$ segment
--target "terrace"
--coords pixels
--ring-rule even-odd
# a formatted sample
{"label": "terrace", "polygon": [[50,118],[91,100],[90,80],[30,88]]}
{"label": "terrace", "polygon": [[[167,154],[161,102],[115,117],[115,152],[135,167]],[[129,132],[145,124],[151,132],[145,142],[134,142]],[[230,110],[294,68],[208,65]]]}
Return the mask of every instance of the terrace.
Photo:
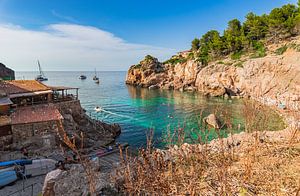
{"label": "terrace", "polygon": [[[78,100],[78,92],[79,88],[66,87],[62,86],[53,86],[49,88],[51,88],[53,92],[52,99],[53,102],[58,102],[67,101]],[[72,92],[73,90],[73,93],[70,93],[70,91]],[[74,92],[75,90],[75,94],[73,94]]]}
{"label": "terrace", "polygon": [[[78,88],[64,87],[63,86],[53,87],[47,86],[40,82],[33,80],[15,80],[13,81],[4,81],[0,82],[0,89],[7,94],[7,98],[13,102],[13,107],[21,107],[25,106],[43,104],[61,102],[65,101],[78,100]],[[73,90],[77,91],[73,94],[69,92]]]}

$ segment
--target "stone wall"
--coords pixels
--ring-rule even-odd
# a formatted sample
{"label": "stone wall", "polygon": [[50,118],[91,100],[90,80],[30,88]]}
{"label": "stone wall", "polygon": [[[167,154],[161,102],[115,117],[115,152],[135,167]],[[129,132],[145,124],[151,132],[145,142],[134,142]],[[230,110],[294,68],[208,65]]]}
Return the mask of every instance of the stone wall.
{"label": "stone wall", "polygon": [[32,146],[40,148],[50,148],[55,146],[56,144],[56,134],[58,129],[57,125],[55,121],[48,121],[50,122],[45,122],[29,124],[13,125],[12,128],[13,147],[16,148],[27,147]]}

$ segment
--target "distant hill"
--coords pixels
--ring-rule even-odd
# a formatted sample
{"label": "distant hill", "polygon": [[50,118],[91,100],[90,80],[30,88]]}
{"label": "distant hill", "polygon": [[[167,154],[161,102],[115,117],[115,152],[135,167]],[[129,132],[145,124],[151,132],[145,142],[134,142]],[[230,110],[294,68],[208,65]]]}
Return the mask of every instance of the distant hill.
{"label": "distant hill", "polygon": [[14,80],[15,78],[15,72],[11,69],[7,68],[4,64],[0,63],[0,79],[7,80]]}

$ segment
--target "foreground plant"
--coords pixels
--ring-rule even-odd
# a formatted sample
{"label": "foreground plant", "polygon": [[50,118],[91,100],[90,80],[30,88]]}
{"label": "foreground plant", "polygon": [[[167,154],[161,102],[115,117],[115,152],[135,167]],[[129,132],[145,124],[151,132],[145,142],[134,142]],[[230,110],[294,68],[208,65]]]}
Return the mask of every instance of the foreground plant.
{"label": "foreground plant", "polygon": [[[118,189],[127,194],[134,195],[247,195],[294,195],[299,194],[300,182],[300,142],[299,127],[293,127],[289,130],[274,132],[256,132],[257,128],[261,127],[266,121],[267,117],[263,116],[259,124],[255,122],[250,122],[261,107],[254,107],[249,103],[245,109],[246,129],[247,133],[236,135],[231,135],[225,139],[220,138],[210,143],[201,141],[202,144],[182,144],[182,129],[177,133],[169,134],[179,136],[178,140],[180,144],[170,146],[168,150],[157,150],[151,147],[151,139],[146,149],[140,149],[138,156],[133,159],[125,156],[123,158],[124,162],[118,167],[114,178]],[[226,119],[225,123],[227,127],[232,127]],[[122,150],[120,155],[124,156]]]}

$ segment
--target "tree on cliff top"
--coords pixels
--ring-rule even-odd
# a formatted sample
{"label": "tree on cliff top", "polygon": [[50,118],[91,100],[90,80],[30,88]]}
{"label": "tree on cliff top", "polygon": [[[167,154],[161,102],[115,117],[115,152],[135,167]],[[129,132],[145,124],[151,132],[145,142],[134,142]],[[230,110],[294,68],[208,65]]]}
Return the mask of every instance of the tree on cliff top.
{"label": "tree on cliff top", "polygon": [[[197,57],[203,64],[207,64],[208,61],[213,60],[225,55],[239,53],[243,51],[247,52],[249,49],[256,50],[257,43],[263,43],[264,39],[274,40],[283,39],[292,36],[300,31],[295,31],[295,27],[300,27],[300,0],[298,2],[298,6],[290,4],[285,5],[280,8],[276,8],[271,11],[269,15],[265,14],[258,16],[251,12],[246,15],[246,19],[242,25],[238,19],[234,19],[228,22],[228,26],[221,37],[218,31],[212,30],[204,34],[200,39],[196,38],[192,41],[191,47]],[[263,47],[259,47],[260,51]]]}

